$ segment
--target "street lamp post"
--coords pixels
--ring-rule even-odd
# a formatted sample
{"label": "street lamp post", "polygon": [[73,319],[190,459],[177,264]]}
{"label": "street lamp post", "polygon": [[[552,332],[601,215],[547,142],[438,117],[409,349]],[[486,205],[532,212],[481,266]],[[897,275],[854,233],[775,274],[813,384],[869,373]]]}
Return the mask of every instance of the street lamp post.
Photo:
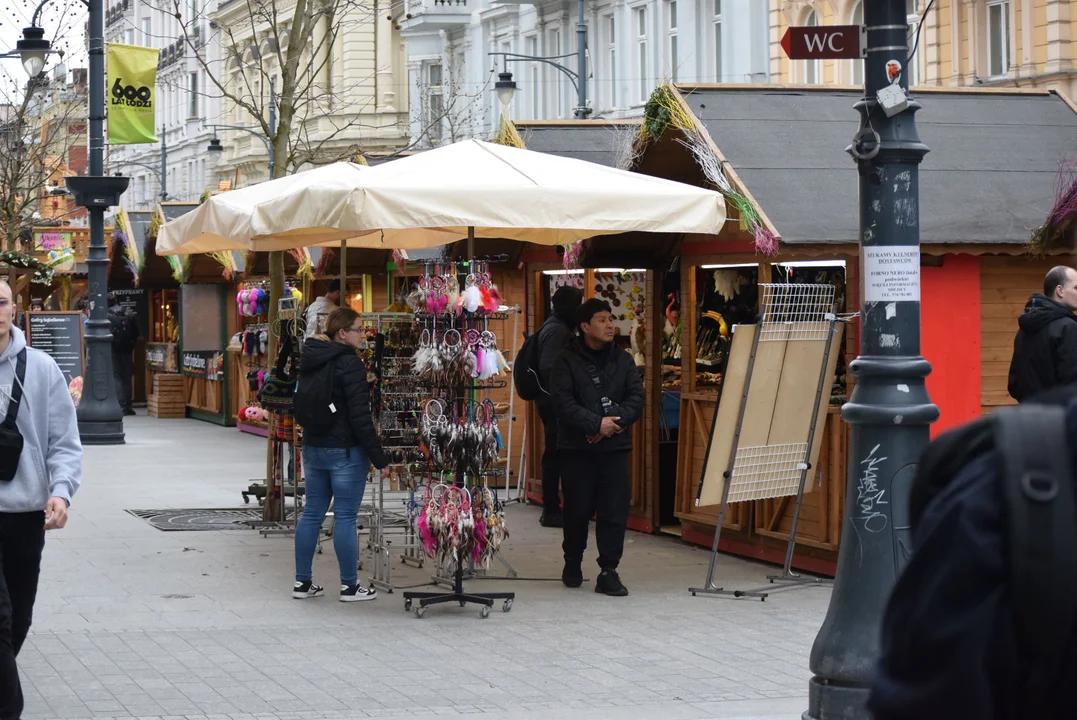
{"label": "street lamp post", "polygon": [[[87,263],[90,318],[87,324],[86,340],[89,352],[89,382],[84,384],[84,391],[77,410],[78,425],[82,443],[86,445],[120,444],[124,442],[123,415],[117,399],[111,359],[111,338],[107,313],[108,254],[104,234],[104,212],[118,203],[120,196],[128,186],[129,178],[106,176],[103,170],[105,106],[104,27],[104,0],[85,0],[89,10],[88,56],[89,132],[89,171],[87,176],[65,178],[66,185],[73,195],[77,204],[87,208],[89,219],[90,241]],[[38,22],[42,8],[50,0],[41,0],[16,47],[27,73],[33,78],[41,73],[51,46]]]}
{"label": "street lamp post", "polygon": [[908,48],[905,0],[879,0],[864,3],[867,49],[864,65],[865,97],[856,106],[861,115],[861,128],[849,150],[858,163],[861,260],[861,323],[860,356],[848,368],[857,379],[852,396],[841,412],[852,428],[844,523],[833,591],[825,620],[811,650],[808,710],[804,720],[866,720],[870,683],[879,654],[881,618],[892,587],[910,551],[908,499],[920,454],[929,440],[929,425],[939,418],[939,409],[930,402],[925,382],[931,366],[920,354],[919,197],[918,166],[928,150],[919,138],[914,115],[920,106],[912,100],[902,109],[908,90],[907,64],[913,61]]}

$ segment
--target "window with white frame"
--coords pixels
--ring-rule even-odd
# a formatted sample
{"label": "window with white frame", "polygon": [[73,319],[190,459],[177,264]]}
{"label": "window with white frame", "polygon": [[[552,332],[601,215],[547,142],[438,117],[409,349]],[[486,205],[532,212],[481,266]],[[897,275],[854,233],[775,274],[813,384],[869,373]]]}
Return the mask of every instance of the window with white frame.
{"label": "window with white frame", "polygon": [[[551,79],[550,86],[553,96],[552,108],[556,111],[556,118],[563,118],[565,114],[565,97],[562,80],[558,71],[552,67],[548,67],[548,72]],[[561,33],[560,28],[551,30],[550,35],[550,50],[546,55],[555,56],[562,54]]]}
{"label": "window with white frame", "polygon": [[196,118],[200,117],[199,112],[199,85],[198,72],[193,72],[189,74],[189,118]]}
{"label": "window with white frame", "polygon": [[146,47],[153,47],[151,27],[151,18],[147,17],[141,19],[141,35],[142,45]]}
{"label": "window with white frame", "polygon": [[669,0],[666,5],[667,33],[667,61],[668,65],[667,70],[668,77],[675,83],[678,79],[678,33],[677,0]]}
{"label": "window with white frame", "polygon": [[[805,60],[804,63],[804,81],[808,84],[817,84],[822,82],[822,67],[820,61],[816,60]],[[818,26],[819,24],[817,12],[812,8],[807,14],[803,25],[813,27]]]}
{"label": "window with white frame", "polygon": [[917,28],[920,22],[920,18],[917,7],[917,0],[906,0],[907,38],[910,59],[906,70],[909,87],[920,85],[920,50],[917,45],[915,55],[912,50],[917,42]]}
{"label": "window with white frame", "polygon": [[987,50],[988,72],[989,77],[1001,77],[1007,75],[1009,68],[1009,0],[992,0],[987,3]]}
{"label": "window with white frame", "polygon": [[711,40],[713,63],[716,82],[722,82],[724,79],[722,54],[723,50],[722,31],[723,27],[722,4],[722,0],[713,0],[713,7]]}
{"label": "window with white frame", "polygon": [[[850,79],[853,85],[863,85],[864,79],[864,62],[861,58],[848,61],[850,65]],[[864,4],[863,0],[858,0],[854,6],[850,15],[850,24],[859,26],[863,26],[864,22]]]}
{"label": "window with white frame", "polygon": [[427,100],[425,110],[426,117],[424,123],[427,127],[428,137],[432,145],[439,145],[442,139],[442,117],[444,113],[443,84],[443,69],[440,62],[433,62],[425,65],[425,80]]}
{"label": "window with white frame", "polygon": [[127,45],[135,45],[135,31],[132,27],[124,31],[123,42]]}
{"label": "window with white frame", "polygon": [[607,66],[609,70],[610,83],[609,106],[614,109],[617,105],[617,80],[616,27],[615,16],[611,14],[606,18],[607,36],[606,34],[607,46]]}
{"label": "window with white frame", "polygon": [[197,22],[200,12],[199,4],[198,0],[189,0],[188,9],[188,22],[192,25]]}
{"label": "window with white frame", "polygon": [[[530,110],[532,119],[540,119],[541,86],[540,79],[540,63],[537,61],[532,61],[529,66],[528,71],[528,81],[527,79]],[[537,36],[531,36],[526,39],[526,54],[532,57],[539,56],[538,45],[538,40]]]}
{"label": "window with white frame", "polygon": [[639,74],[638,87],[638,99],[641,103],[647,101],[649,94],[651,82],[649,77],[647,49],[647,14],[646,7],[639,7],[634,9],[636,35],[637,69]]}

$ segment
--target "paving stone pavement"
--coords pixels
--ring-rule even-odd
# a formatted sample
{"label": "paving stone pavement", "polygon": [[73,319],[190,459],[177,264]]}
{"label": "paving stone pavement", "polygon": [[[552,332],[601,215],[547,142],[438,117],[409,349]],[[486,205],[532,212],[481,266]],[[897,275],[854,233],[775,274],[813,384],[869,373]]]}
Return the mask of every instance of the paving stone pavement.
{"label": "paving stone pavement", "polygon": [[[328,588],[326,597],[302,602],[290,599],[294,559],[290,537],[263,537],[255,531],[162,532],[124,511],[132,509],[237,507],[249,479],[264,476],[264,441],[201,422],[137,417],[127,421],[127,445],[86,449],[84,486],[73,505],[70,525],[48,537],[34,627],[19,659],[27,697],[26,720],[86,718],[140,718],[202,720],[347,720],[353,718],[436,718],[482,715],[520,720],[625,718],[795,720],[806,707],[809,650],[825,612],[830,590],[816,587],[774,594],[765,602],[692,597],[686,590],[704,579],[708,553],[670,538],[630,533],[621,575],[633,593],[625,599],[597,596],[590,583],[571,591],[557,582],[472,581],[480,590],[511,589],[519,594],[510,614],[496,611],[483,621],[474,607],[433,607],[422,621],[405,612],[399,590],[368,603],[337,603],[335,559],[330,549],[316,558],[315,577]],[[539,527],[537,508],[511,504],[505,556],[524,577],[559,577],[559,531]],[[723,556],[718,577],[729,587],[758,587],[773,568]],[[400,585],[424,582],[430,572],[394,564],[394,580]]]}

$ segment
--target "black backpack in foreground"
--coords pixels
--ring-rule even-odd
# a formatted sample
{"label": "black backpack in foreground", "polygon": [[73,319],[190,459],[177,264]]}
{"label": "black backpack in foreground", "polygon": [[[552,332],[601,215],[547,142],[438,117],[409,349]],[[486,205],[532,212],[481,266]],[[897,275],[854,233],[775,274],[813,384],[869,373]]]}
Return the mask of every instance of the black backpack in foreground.
{"label": "black backpack in foreground", "polygon": [[1074,716],[1058,702],[1077,675],[1077,654],[1073,644],[1077,601],[1077,512],[1067,430],[1065,402],[1076,395],[1057,392],[1054,397],[1002,410],[938,437],[923,453],[910,496],[910,518],[916,548],[892,593],[883,623],[883,651],[869,706],[878,720],[930,720],[954,717],[1043,720]]}

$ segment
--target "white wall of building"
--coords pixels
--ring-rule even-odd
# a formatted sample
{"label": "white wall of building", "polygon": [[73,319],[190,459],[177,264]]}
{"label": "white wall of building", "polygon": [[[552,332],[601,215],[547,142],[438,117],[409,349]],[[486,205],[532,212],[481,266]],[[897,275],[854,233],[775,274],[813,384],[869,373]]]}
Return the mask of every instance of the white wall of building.
{"label": "white wall of building", "polygon": [[[412,140],[422,147],[493,132],[501,110],[493,89],[498,72],[508,69],[518,87],[511,111],[516,119],[572,119],[578,96],[569,77],[545,63],[519,60],[508,62],[491,51],[542,56],[571,55],[556,61],[576,71],[577,5],[573,0],[523,4],[477,0],[407,0],[401,8],[398,21],[407,40]],[[653,88],[663,82],[767,82],[769,78],[769,20],[766,3],[755,0],[588,0],[585,10],[588,56],[586,90],[593,117],[627,117],[639,115]]]}
{"label": "white wall of building", "polygon": [[[216,158],[205,151],[214,131],[203,127],[203,120],[220,116],[220,100],[210,89],[206,72],[187,44],[180,42],[184,35],[183,26],[191,37],[197,32],[202,45],[201,51],[212,67],[218,61],[219,53],[215,43],[205,41],[212,36],[208,16],[216,10],[216,0],[188,0],[184,3],[183,24],[160,3],[156,5],[142,0],[128,0],[126,9],[106,26],[106,41],[154,47],[162,50],[157,81],[156,122],[158,138],[167,142],[167,159],[165,167],[169,200],[196,201],[207,188],[216,186],[213,170]],[[131,178],[130,186],[120,200],[125,209],[147,209],[160,200],[161,143],[151,144],[107,146],[106,169],[109,173],[119,172]],[[169,47],[178,48],[178,52],[164,53]]]}

